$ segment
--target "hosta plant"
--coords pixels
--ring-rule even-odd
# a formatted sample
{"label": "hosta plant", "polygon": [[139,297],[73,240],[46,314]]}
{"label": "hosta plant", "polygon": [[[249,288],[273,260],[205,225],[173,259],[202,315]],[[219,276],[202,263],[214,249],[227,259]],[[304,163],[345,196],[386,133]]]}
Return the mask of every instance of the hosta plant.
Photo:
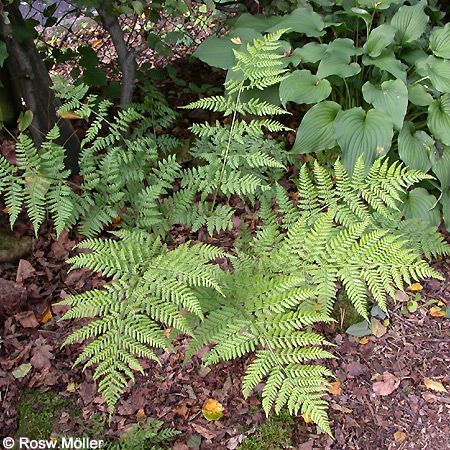
{"label": "hosta plant", "polygon": [[[442,25],[443,14],[435,6],[436,2],[424,0],[339,0],[335,2],[314,0],[301,2],[301,6],[288,15],[277,17],[268,17],[244,15],[238,18],[231,33],[221,40],[225,55],[217,65],[228,68],[224,57],[230,57],[230,47],[240,47],[251,33],[262,34],[287,29],[284,62],[290,66],[290,74],[279,83],[279,98],[282,104],[293,103],[308,105],[309,109],[301,120],[293,150],[298,154],[340,149],[344,166],[351,174],[360,155],[368,168],[376,158],[388,154],[403,161],[407,167],[433,173],[435,178],[412,190],[405,199],[404,214],[408,217],[419,217],[434,225],[439,225],[442,211],[446,224],[450,226],[450,24]],[[211,61],[212,46],[218,46],[216,39],[204,42],[196,54],[207,63]],[[273,90],[265,94],[273,99]]]}

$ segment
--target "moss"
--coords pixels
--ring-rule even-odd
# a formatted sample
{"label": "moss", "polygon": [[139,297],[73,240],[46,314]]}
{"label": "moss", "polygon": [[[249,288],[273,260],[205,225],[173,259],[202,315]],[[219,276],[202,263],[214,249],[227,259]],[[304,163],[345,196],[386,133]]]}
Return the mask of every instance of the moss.
{"label": "moss", "polygon": [[292,417],[286,413],[283,413],[278,416],[273,416],[265,423],[258,427],[255,433],[245,439],[240,446],[238,446],[237,450],[280,450],[293,448],[292,443],[292,430],[294,425],[294,421]]}
{"label": "moss", "polygon": [[68,412],[72,417],[80,413],[71,403],[70,400],[59,396],[53,392],[47,392],[43,393],[36,390],[26,390],[22,396],[18,408],[18,429],[15,437],[27,437],[31,439],[48,439],[52,432],[55,424],[57,423],[63,411]]}
{"label": "moss", "polygon": [[332,316],[337,322],[338,331],[343,332],[350,326],[357,323],[361,322],[363,319],[353,306],[351,302],[348,298],[346,292],[341,290],[338,294],[335,302],[333,308]]}

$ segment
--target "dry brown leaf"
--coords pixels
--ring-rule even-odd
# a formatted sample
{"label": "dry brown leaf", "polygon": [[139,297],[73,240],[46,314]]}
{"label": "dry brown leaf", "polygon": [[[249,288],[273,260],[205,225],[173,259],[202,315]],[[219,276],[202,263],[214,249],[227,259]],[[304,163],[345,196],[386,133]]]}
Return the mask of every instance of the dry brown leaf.
{"label": "dry brown leaf", "polygon": [[22,259],[20,259],[16,275],[16,283],[21,284],[22,284],[24,280],[30,277],[35,273],[35,269],[34,268],[29,261]]}
{"label": "dry brown leaf", "polygon": [[144,420],[147,417],[143,408],[141,408],[137,411],[136,415],[136,419],[140,421]]}
{"label": "dry brown leaf", "polygon": [[385,335],[387,331],[387,329],[380,321],[375,318],[371,318],[371,328],[372,334],[378,338],[379,338]]}
{"label": "dry brown leaf", "polygon": [[44,312],[42,315],[40,319],[40,323],[44,324],[50,321],[52,317],[52,313],[50,308],[48,307]]}
{"label": "dry brown leaf", "polygon": [[330,405],[332,409],[336,410],[337,411],[344,412],[342,413],[348,414],[353,412],[353,410],[346,407],[340,405],[336,403],[331,403]]}
{"label": "dry brown leaf", "polygon": [[397,389],[400,383],[400,380],[392,374],[386,371],[378,378],[378,380],[373,385],[373,390],[377,395],[385,396],[389,395]]}
{"label": "dry brown leaf", "polygon": [[34,313],[34,312],[30,311],[26,311],[15,315],[15,317],[22,327],[27,328],[36,328],[39,326],[39,322],[38,322]]}
{"label": "dry brown leaf", "polygon": [[409,301],[409,297],[407,293],[403,291],[399,290],[397,290],[395,295],[395,299],[400,302],[407,302]]}
{"label": "dry brown leaf", "polygon": [[338,380],[331,383],[329,389],[328,387],[328,392],[332,395],[338,396],[341,395],[342,390],[341,386],[341,382],[342,381]]}
{"label": "dry brown leaf", "polygon": [[407,436],[405,432],[401,431],[396,431],[394,434],[394,438],[395,442],[399,442],[400,443],[406,440]]}
{"label": "dry brown leaf", "polygon": [[443,384],[437,381],[427,377],[424,378],[424,383],[427,388],[434,391],[439,392],[447,393],[448,392],[446,388],[445,388]]}

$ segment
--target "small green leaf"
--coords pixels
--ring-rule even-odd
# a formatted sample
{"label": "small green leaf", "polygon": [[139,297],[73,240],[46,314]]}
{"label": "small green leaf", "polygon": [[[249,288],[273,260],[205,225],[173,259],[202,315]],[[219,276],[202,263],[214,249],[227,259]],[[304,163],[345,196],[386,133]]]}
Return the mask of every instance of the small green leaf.
{"label": "small green leaf", "polygon": [[33,112],[30,110],[26,110],[25,112],[21,112],[18,119],[18,128],[20,132],[24,132],[31,124],[33,120]]}
{"label": "small green leaf", "polygon": [[324,101],[312,107],[304,116],[296,134],[296,138],[293,150],[294,153],[303,154],[313,152],[317,152],[330,149],[337,145],[334,135],[334,121],[338,113],[341,109],[340,105],[334,102],[328,101]]}
{"label": "small green leaf", "polygon": [[441,215],[437,203],[436,197],[423,188],[415,188],[408,193],[403,204],[403,213],[406,218],[414,218],[423,220],[429,223],[430,226],[437,227],[441,221]]}
{"label": "small green leaf", "polygon": [[428,127],[432,134],[446,145],[450,146],[450,94],[445,94],[431,103],[428,110]]}
{"label": "small green leaf", "polygon": [[396,32],[396,28],[390,25],[383,24],[372,30],[366,43],[364,46],[364,49],[367,54],[372,57],[376,57],[380,56],[383,51],[393,42]]}
{"label": "small green leaf", "polygon": [[335,137],[342,151],[343,157],[343,163],[345,167],[350,174],[352,173],[359,156],[364,155],[365,168],[370,168],[375,158],[386,154],[391,147],[393,134],[393,125],[392,121],[388,115],[376,109],[371,109],[367,113],[360,107],[345,111],[341,111],[337,114],[334,126]]}
{"label": "small green leaf", "polygon": [[364,320],[364,321],[354,324],[347,328],[346,333],[352,336],[361,337],[368,336],[372,334],[372,332],[370,324],[368,321]]}
{"label": "small green leaf", "polygon": [[369,82],[365,83],[362,88],[363,95],[366,102],[372,104],[377,109],[388,113],[397,129],[400,130],[402,127],[408,104],[408,91],[406,85],[400,79],[383,82],[380,87],[374,85]]}
{"label": "small green leaf", "polygon": [[414,313],[418,310],[418,306],[419,306],[417,301],[413,300],[412,300],[408,302],[406,306],[409,312],[410,313]]}
{"label": "small green leaf", "polygon": [[32,368],[32,365],[29,363],[25,363],[27,364],[22,364],[12,371],[12,375],[17,379],[23,378],[24,377],[29,373]]}
{"label": "small green leaf", "polygon": [[450,59],[450,23],[448,23],[443,27],[434,29],[430,36],[429,45],[430,51],[431,49],[435,56],[447,59]]}
{"label": "small green leaf", "polygon": [[398,147],[400,159],[405,163],[408,168],[419,170],[425,173],[428,172],[431,167],[430,156],[434,149],[434,141],[428,134],[423,131],[418,131],[414,132],[414,128],[413,124],[409,122],[405,122],[401,131],[398,137]]}
{"label": "small green leaf", "polygon": [[393,17],[390,24],[397,29],[397,39],[400,44],[404,44],[416,41],[420,38],[425,31],[429,20],[429,18],[424,11],[424,7],[426,6],[426,0],[420,2],[414,6],[402,6]]}
{"label": "small green leaf", "polygon": [[327,98],[331,92],[331,86],[329,81],[311,74],[310,70],[297,70],[292,73],[281,81],[280,86],[280,99],[283,105],[290,101],[301,104],[306,104],[317,103]]}
{"label": "small green leaf", "polygon": [[352,77],[360,72],[361,68],[356,62],[351,62],[351,58],[352,56],[361,54],[362,50],[355,47],[353,41],[350,39],[344,39],[338,38],[331,42],[328,46],[324,56],[321,60],[318,68],[317,75],[321,78],[325,78],[331,75],[336,75],[342,78]]}

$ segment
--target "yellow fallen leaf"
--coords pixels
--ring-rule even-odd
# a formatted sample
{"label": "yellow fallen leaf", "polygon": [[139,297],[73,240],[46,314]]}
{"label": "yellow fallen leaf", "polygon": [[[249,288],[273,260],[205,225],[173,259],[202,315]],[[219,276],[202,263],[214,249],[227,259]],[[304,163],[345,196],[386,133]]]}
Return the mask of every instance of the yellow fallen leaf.
{"label": "yellow fallen leaf", "polygon": [[69,120],[82,119],[80,118],[82,117],[77,114],[69,111],[67,112],[62,112],[58,114],[61,118]]}
{"label": "yellow fallen leaf", "polygon": [[40,323],[44,324],[48,322],[49,322],[52,317],[52,313],[50,308],[47,308],[43,314],[42,315],[40,319]]}
{"label": "yellow fallen leaf", "polygon": [[419,283],[415,283],[411,284],[408,288],[409,290],[414,291],[419,291],[423,290],[423,286]]}
{"label": "yellow fallen leaf", "polygon": [[405,441],[407,436],[403,431],[396,431],[394,434],[394,438],[395,442],[400,442],[398,443]]}
{"label": "yellow fallen leaf", "polygon": [[342,412],[346,414],[348,414],[353,412],[353,410],[346,407],[340,405],[336,403],[331,403],[331,405],[330,405],[332,409]]}
{"label": "yellow fallen leaf", "polygon": [[143,410],[142,408],[138,410],[136,414],[136,419],[140,421],[145,419],[147,417],[145,413],[144,408]]}
{"label": "yellow fallen leaf", "polygon": [[369,343],[369,338],[366,336],[362,337],[359,341],[360,345],[365,345]]}
{"label": "yellow fallen leaf", "polygon": [[302,415],[301,413],[301,417],[304,419],[305,423],[312,423],[313,421],[309,415],[307,413],[303,413]]}
{"label": "yellow fallen leaf", "polygon": [[446,388],[443,385],[443,384],[437,381],[427,377],[424,378],[424,383],[427,388],[434,391],[439,392],[446,393],[448,392]]}
{"label": "yellow fallen leaf", "polygon": [[122,220],[123,219],[119,216],[115,216],[117,217],[112,218],[112,222],[113,224],[117,224],[121,222]]}
{"label": "yellow fallen leaf", "polygon": [[241,44],[242,42],[240,38],[238,37],[233,37],[235,38],[231,38],[230,41],[235,44]]}
{"label": "yellow fallen leaf", "polygon": [[333,395],[338,396],[341,394],[342,390],[341,386],[341,382],[342,381],[338,380],[331,383],[329,389],[328,387],[328,392]]}
{"label": "yellow fallen leaf", "polygon": [[446,314],[445,310],[443,310],[439,307],[438,306],[434,306],[430,308],[429,312],[430,316],[438,318],[440,317],[444,317]]}
{"label": "yellow fallen leaf", "polygon": [[75,382],[69,382],[66,388],[67,393],[68,392],[71,392],[72,393],[76,391],[77,386]]}
{"label": "yellow fallen leaf", "polygon": [[220,419],[223,415],[223,405],[216,400],[211,398],[205,401],[203,405],[202,410],[203,415],[207,420],[212,421]]}
{"label": "yellow fallen leaf", "polygon": [[6,207],[2,209],[2,212],[6,214],[10,213],[9,212],[9,208]]}

